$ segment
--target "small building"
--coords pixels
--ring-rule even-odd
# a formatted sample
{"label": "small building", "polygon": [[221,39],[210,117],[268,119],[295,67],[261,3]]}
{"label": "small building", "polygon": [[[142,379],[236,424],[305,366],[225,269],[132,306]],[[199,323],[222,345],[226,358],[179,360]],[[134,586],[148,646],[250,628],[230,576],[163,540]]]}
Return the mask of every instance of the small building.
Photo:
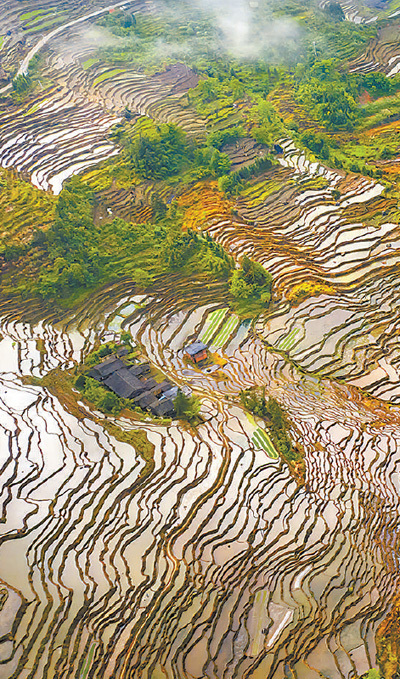
{"label": "small building", "polygon": [[143,391],[148,391],[153,390],[153,389],[158,387],[158,382],[152,377],[145,380],[141,380],[141,382],[143,386]]}
{"label": "small building", "polygon": [[135,404],[159,417],[166,417],[173,416],[175,412],[173,401],[178,392],[178,387],[165,378],[162,382],[157,382],[154,378],[149,376],[151,370],[149,364],[145,363],[132,366],[126,365],[117,355],[113,354],[90,370],[88,375],[100,382],[119,397],[133,400]]}
{"label": "small building", "polygon": [[175,386],[168,380],[163,380],[163,381],[159,383],[160,390],[163,394]]}
{"label": "small building", "polygon": [[175,399],[177,395],[179,390],[177,386],[172,386],[171,384],[171,388],[167,391],[164,391],[160,398],[160,401],[167,399],[173,400]]}
{"label": "small building", "polygon": [[150,370],[150,368],[149,364],[144,363],[142,364],[134,365],[129,368],[130,372],[134,375],[138,377],[149,374]]}
{"label": "small building", "polygon": [[135,398],[135,402],[140,408],[144,410],[149,409],[152,413],[154,408],[158,403],[158,401],[154,394],[150,392],[146,392]]}
{"label": "small building", "polygon": [[175,410],[174,405],[172,400],[168,399],[160,399],[156,405],[152,407],[152,411],[156,416],[161,417],[169,417],[175,415]]}
{"label": "small building", "polygon": [[189,345],[184,348],[184,352],[197,364],[206,359],[207,357],[207,345],[199,341],[198,341]]}
{"label": "small building", "polygon": [[[161,386],[159,383],[157,383],[152,387],[148,390],[148,391],[158,398],[159,397],[162,395],[162,391]],[[146,381],[149,382],[150,382],[150,380]]]}

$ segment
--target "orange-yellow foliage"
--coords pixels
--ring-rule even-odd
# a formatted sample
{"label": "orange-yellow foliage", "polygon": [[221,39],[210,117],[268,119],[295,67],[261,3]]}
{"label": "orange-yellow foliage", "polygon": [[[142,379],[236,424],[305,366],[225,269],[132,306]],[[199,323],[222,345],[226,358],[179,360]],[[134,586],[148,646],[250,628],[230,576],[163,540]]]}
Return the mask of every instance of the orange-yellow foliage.
{"label": "orange-yellow foliage", "polygon": [[186,229],[202,229],[214,220],[219,218],[224,215],[230,215],[233,202],[226,199],[223,194],[218,189],[217,182],[209,182],[207,183],[198,183],[180,197],[178,201],[179,207],[183,208],[185,212],[183,227]]}
{"label": "orange-yellow foliage", "polygon": [[391,611],[379,627],[376,639],[377,649],[377,657],[381,671],[383,675],[384,679],[393,679],[397,675],[400,668],[400,594],[395,600]]}

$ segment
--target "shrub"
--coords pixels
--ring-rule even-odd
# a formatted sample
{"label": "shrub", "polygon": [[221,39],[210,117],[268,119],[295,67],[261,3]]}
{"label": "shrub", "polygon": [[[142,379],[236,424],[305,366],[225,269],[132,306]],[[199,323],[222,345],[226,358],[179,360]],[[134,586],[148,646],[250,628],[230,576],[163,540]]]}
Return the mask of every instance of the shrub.
{"label": "shrub", "polygon": [[198,418],[201,405],[199,399],[194,396],[189,397],[184,394],[180,389],[174,401],[174,405],[177,417],[186,420],[190,422],[195,422]]}
{"label": "shrub", "polygon": [[207,138],[207,145],[211,146],[219,150],[226,144],[229,142],[236,141],[240,137],[244,135],[244,130],[240,127],[236,127],[232,128],[228,128],[224,130],[216,130],[210,133]]}

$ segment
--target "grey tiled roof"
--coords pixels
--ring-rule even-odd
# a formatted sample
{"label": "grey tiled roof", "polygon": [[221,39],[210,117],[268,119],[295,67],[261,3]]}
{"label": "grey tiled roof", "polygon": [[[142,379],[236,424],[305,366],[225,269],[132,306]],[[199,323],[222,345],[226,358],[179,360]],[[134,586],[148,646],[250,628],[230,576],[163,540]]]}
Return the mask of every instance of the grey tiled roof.
{"label": "grey tiled roof", "polygon": [[189,345],[184,348],[184,351],[191,356],[193,356],[202,351],[207,349],[207,345],[199,341],[198,341]]}

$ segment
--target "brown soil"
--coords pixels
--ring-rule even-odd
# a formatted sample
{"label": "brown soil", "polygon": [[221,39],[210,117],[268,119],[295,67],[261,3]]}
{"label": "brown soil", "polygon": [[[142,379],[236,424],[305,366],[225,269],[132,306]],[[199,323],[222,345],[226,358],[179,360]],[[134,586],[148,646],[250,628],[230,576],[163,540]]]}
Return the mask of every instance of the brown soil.
{"label": "brown soil", "polygon": [[187,66],[181,63],[177,63],[172,65],[167,66],[164,72],[158,73],[152,77],[152,81],[160,84],[160,86],[165,85],[169,85],[171,94],[181,94],[185,93],[190,89],[196,87],[199,81],[199,77]]}
{"label": "brown soil", "polygon": [[372,99],[369,93],[368,93],[365,89],[360,96],[359,99],[359,103],[362,105],[366,105],[372,101]]}

